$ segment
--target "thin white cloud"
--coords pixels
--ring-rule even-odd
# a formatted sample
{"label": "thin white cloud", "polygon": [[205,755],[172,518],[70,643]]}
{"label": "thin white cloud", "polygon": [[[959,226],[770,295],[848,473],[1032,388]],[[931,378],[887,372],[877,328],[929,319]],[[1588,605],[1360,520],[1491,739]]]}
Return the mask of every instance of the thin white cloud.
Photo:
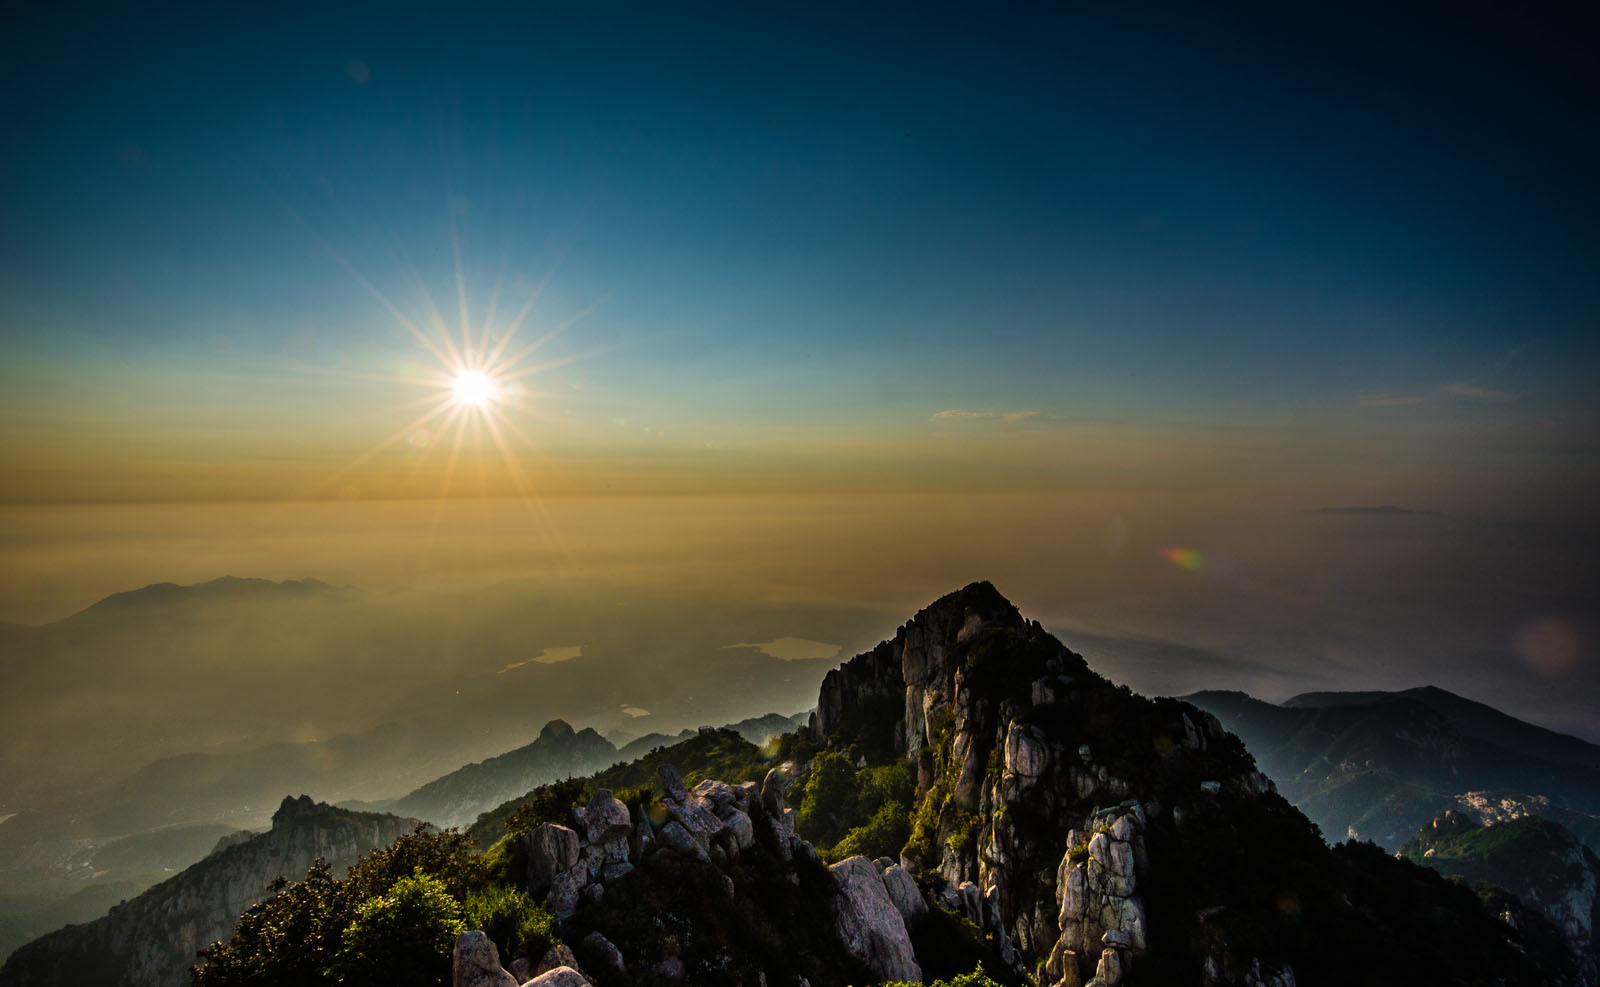
{"label": "thin white cloud", "polygon": [[1041,412],[1034,410],[1023,410],[999,413],[988,411],[979,411],[960,409],[948,409],[933,413],[930,417],[930,422],[980,421],[1001,421],[1009,423],[1020,422],[1040,416]]}
{"label": "thin white cloud", "polygon": [[1422,403],[1427,399],[1423,395],[1400,395],[1388,393],[1359,394],[1359,402],[1362,407],[1381,407],[1413,405]]}
{"label": "thin white cloud", "polygon": [[539,654],[523,660],[510,663],[498,670],[497,674],[502,674],[531,663],[550,664],[555,664],[581,657],[582,645],[577,646],[566,646],[543,649]]}
{"label": "thin white cloud", "polygon": [[1479,401],[1494,403],[1505,403],[1515,400],[1515,395],[1510,392],[1481,386],[1469,381],[1461,381],[1445,385],[1444,391],[1453,395]]}

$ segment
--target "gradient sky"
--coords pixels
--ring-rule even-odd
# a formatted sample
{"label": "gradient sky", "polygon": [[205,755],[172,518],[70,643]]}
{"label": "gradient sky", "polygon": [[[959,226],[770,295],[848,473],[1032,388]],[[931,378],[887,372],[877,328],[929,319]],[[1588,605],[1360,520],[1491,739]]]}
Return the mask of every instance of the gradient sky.
{"label": "gradient sky", "polygon": [[[441,478],[405,441],[351,464],[415,414],[396,407],[427,392],[395,382],[435,364],[377,297],[419,324],[460,335],[461,288],[471,332],[499,332],[541,284],[523,339],[571,324],[538,354],[567,363],[533,378],[516,455],[547,492],[943,485],[1300,488],[1312,507],[1332,496],[1513,515],[1553,508],[1580,515],[1596,487],[1600,129],[1594,24],[1561,15],[1463,5],[1405,14],[1348,5],[1063,10],[759,4],[629,8],[283,4],[176,9],[13,7],[0,31],[0,339],[9,502],[430,495]],[[510,492],[490,459],[476,490]]]}

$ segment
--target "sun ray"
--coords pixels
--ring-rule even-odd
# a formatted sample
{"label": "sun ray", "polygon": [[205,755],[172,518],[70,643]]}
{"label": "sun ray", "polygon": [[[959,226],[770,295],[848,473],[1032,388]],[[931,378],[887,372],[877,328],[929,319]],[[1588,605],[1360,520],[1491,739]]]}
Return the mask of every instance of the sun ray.
{"label": "sun ray", "polygon": [[453,261],[464,359],[464,366],[471,367],[475,365],[471,324],[465,273],[462,262],[459,231],[456,219],[456,212],[452,201],[454,197],[447,192],[447,212],[449,219],[449,230]]}

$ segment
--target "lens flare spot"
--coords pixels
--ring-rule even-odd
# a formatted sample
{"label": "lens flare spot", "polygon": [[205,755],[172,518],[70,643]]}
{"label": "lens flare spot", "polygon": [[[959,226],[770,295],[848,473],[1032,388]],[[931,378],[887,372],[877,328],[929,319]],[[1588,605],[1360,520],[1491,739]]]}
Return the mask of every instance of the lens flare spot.
{"label": "lens flare spot", "polygon": [[1552,617],[1534,619],[1523,625],[1517,633],[1514,644],[1516,652],[1534,670],[1547,675],[1559,674],[1568,670],[1577,663],[1582,652],[1582,641],[1576,628],[1568,621]]}
{"label": "lens flare spot", "polygon": [[1167,548],[1162,550],[1162,556],[1172,564],[1191,572],[1200,572],[1206,568],[1206,560],[1203,554],[1197,550],[1185,548]]}

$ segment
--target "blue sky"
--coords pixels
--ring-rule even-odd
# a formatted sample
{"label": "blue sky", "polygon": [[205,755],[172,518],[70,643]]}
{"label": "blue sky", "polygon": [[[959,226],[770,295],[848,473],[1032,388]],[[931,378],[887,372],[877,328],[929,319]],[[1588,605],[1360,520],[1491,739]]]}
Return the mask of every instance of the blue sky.
{"label": "blue sky", "polygon": [[384,395],[307,370],[384,373],[421,355],[351,269],[420,321],[419,281],[449,326],[457,325],[453,225],[472,322],[481,325],[498,281],[504,315],[548,278],[533,324],[544,329],[583,315],[550,349],[576,361],[546,382],[549,408],[581,444],[617,420],[758,448],[807,428],[817,445],[951,428],[936,412],[1038,413],[1029,424],[1294,430],[1485,437],[1485,457],[1529,428],[1530,442],[1593,454],[1599,152],[1592,25],[1556,15],[1260,7],[1099,9],[759,6],[311,7],[13,12],[4,55],[5,162],[0,193],[0,337],[9,352],[4,420],[33,439],[135,419],[152,434],[250,418],[292,422],[313,443],[345,427]]}

